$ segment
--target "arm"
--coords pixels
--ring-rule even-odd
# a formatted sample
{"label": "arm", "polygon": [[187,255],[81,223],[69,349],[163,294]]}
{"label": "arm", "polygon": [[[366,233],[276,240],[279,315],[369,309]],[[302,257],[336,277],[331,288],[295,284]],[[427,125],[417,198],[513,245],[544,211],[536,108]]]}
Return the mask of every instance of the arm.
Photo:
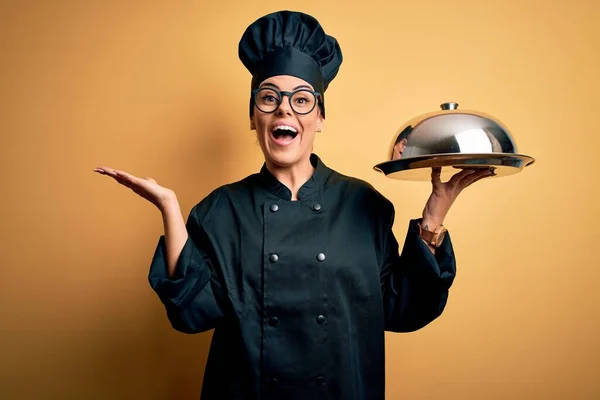
{"label": "arm", "polygon": [[157,207],[161,212],[164,225],[164,234],[160,239],[153,258],[148,279],[151,285],[165,306],[171,324],[175,329],[189,333],[205,331],[214,327],[224,316],[222,304],[224,286],[216,273],[217,269],[211,241],[202,224],[210,220],[210,212],[218,199],[218,190],[212,193],[195,207],[190,214],[187,224],[184,223],[177,197],[172,190],[160,185],[152,178],[140,178],[126,172],[99,165],[94,171],[111,177]]}
{"label": "arm", "polygon": [[166,252],[167,269],[169,278],[173,277],[178,259],[185,244],[188,238],[188,234],[184,220],[181,212],[179,203],[176,198],[172,198],[165,202],[165,203],[161,208],[162,217],[163,221]]}
{"label": "arm", "polygon": [[394,216],[393,206],[386,200],[382,209],[385,216],[381,226],[382,250],[381,281],[386,330],[397,332],[408,332],[420,329],[439,317],[445,308],[448,299],[449,291],[456,274],[456,265],[452,245],[448,234],[441,247],[437,249],[435,255],[420,237],[417,224],[421,220],[411,220],[401,254],[399,254],[399,246],[392,231]]}
{"label": "arm", "polygon": [[462,190],[477,181],[494,174],[493,170],[479,170],[467,169],[457,173],[447,182],[442,182],[440,178],[441,168],[433,168],[431,176],[432,192],[425,206],[422,220],[411,220],[401,256],[398,252],[398,244],[392,231],[394,216],[394,206],[385,198],[380,208],[381,216],[379,227],[381,231],[383,260],[381,268],[381,281],[386,324],[386,330],[401,332],[413,331],[422,328],[441,315],[447,303],[450,288],[456,275],[456,264],[452,244],[448,233],[439,249],[435,249],[424,242],[419,235],[418,222],[432,230],[442,224],[450,208]]}
{"label": "arm", "polygon": [[169,319],[174,329],[187,333],[203,332],[213,328],[224,318],[223,305],[223,286],[217,272],[218,266],[213,255],[213,244],[203,226],[210,218],[213,204],[217,201],[218,195],[213,193],[192,209],[185,226],[178,205],[163,212],[163,218],[165,225],[165,235],[161,236],[153,257],[149,275],[149,283],[164,305]]}

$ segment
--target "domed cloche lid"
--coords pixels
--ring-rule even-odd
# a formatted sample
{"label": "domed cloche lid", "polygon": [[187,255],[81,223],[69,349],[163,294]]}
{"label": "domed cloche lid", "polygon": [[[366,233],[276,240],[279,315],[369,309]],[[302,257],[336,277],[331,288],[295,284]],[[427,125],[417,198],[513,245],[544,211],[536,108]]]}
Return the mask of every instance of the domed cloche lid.
{"label": "domed cloche lid", "polygon": [[459,110],[457,103],[450,102],[441,104],[441,110],[420,115],[405,123],[393,137],[386,156],[387,160],[373,167],[390,178],[404,180],[431,180],[431,167],[442,167],[442,180],[448,179],[461,169],[472,168],[493,168],[497,176],[504,176],[516,173],[534,162],[534,158],[518,153],[515,141],[509,130],[497,119],[485,113],[471,110]]}

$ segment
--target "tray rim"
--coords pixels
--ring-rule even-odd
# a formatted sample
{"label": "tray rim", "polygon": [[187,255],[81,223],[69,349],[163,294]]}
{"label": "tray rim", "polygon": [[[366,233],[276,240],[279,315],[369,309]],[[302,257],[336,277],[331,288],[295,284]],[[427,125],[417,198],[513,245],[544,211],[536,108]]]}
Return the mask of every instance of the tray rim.
{"label": "tray rim", "polygon": [[405,170],[429,168],[420,166],[411,168],[410,163],[439,159],[450,159],[460,157],[461,159],[456,161],[459,165],[461,160],[478,159],[511,159],[527,162],[523,167],[506,166],[508,167],[521,169],[531,165],[535,162],[535,158],[524,154],[516,153],[436,153],[438,154],[425,155],[405,158],[397,160],[391,160],[379,163],[372,168],[387,175],[391,173],[399,172]]}

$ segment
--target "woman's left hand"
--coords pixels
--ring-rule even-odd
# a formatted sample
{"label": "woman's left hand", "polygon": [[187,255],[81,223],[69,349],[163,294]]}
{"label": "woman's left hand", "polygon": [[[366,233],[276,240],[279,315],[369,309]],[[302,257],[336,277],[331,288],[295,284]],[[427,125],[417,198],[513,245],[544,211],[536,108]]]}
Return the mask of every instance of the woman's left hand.
{"label": "woman's left hand", "polygon": [[440,176],[441,172],[441,168],[437,167],[432,169],[431,180],[433,188],[430,196],[423,211],[423,216],[422,227],[428,230],[433,230],[442,224],[450,208],[462,190],[477,181],[486,177],[495,175],[492,169],[466,169],[456,174],[447,182],[442,182]]}

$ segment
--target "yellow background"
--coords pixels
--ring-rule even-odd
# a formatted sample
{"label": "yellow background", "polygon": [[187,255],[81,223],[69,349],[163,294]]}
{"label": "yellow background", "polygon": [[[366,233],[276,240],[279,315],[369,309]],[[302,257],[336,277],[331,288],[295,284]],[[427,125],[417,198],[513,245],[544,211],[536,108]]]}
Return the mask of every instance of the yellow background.
{"label": "yellow background", "polygon": [[392,135],[405,121],[449,101],[494,115],[511,129],[520,152],[536,157],[536,163],[518,175],[479,182],[461,194],[446,221],[455,245],[459,271],[444,316],[419,332],[387,335],[387,399],[599,399],[600,276],[598,222],[600,51],[600,1],[444,1],[292,2],[267,0],[258,2],[3,1],[0,6],[1,258],[0,399],[197,399],[211,333],[188,336],[171,330],[161,305],[147,283],[147,272],[162,225],[158,210],[112,180],[91,172],[101,163],[154,179],[177,192],[184,214],[213,188],[258,171],[263,157],[250,129],[247,113],[250,76],[237,57],[237,42],[248,23],[266,13],[287,7],[313,14],[341,44],[346,60],[327,93],[327,121],[314,149],[335,170],[368,180],[397,205],[396,236],[402,244],[409,219],[419,216],[430,190],[429,183],[391,181],[371,168],[384,159]]}

